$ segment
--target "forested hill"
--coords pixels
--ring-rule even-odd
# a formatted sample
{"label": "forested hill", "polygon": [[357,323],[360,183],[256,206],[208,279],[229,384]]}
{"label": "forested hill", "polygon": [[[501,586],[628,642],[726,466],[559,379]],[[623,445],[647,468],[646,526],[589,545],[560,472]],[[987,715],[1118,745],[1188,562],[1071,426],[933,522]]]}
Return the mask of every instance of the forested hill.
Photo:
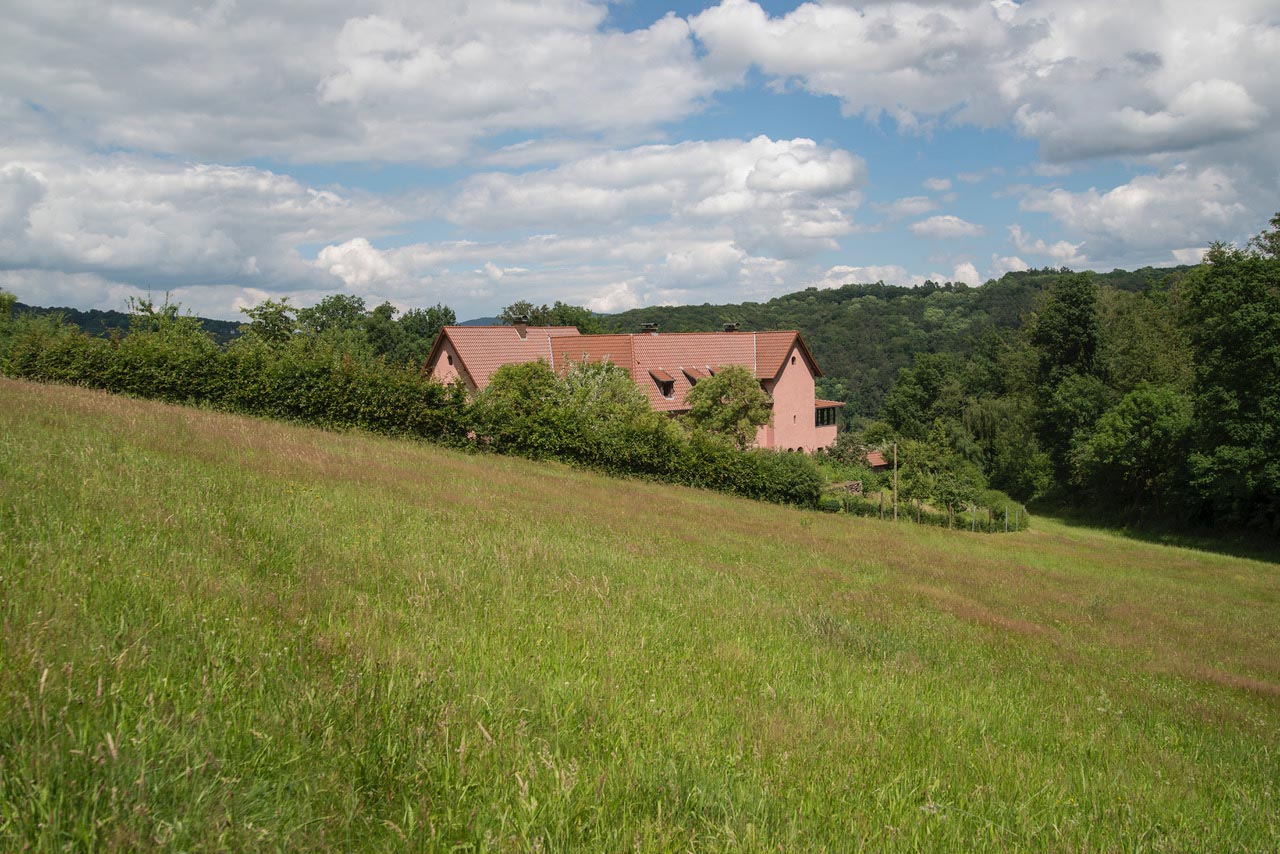
{"label": "forested hill", "polygon": [[[97,337],[108,337],[114,329],[121,333],[128,331],[132,315],[126,312],[93,309],[84,311],[68,307],[48,307],[30,306],[19,302],[13,307],[17,313],[28,313],[38,315],[60,315],[66,323],[72,324],[87,334]],[[225,344],[238,335],[242,322],[199,317],[196,319],[203,329],[212,335],[219,344]]]}
{"label": "forested hill", "polygon": [[[835,289],[812,288],[759,303],[642,308],[600,318],[607,331],[632,332],[645,322],[657,322],[661,332],[718,331],[724,323],[739,322],[743,330],[797,329],[804,335],[826,375],[820,382],[819,395],[848,402],[847,417],[879,415],[883,401],[901,368],[910,366],[917,353],[946,352],[964,356],[978,348],[986,333],[995,330],[1015,330],[1032,309],[1037,296],[1066,274],[1065,270],[1043,269],[1011,273],[976,288],[960,283],[934,284],[913,287],[878,284],[851,284]],[[1153,289],[1162,290],[1193,267],[1182,266],[1096,274],[1098,284],[1115,290],[1138,293]]]}

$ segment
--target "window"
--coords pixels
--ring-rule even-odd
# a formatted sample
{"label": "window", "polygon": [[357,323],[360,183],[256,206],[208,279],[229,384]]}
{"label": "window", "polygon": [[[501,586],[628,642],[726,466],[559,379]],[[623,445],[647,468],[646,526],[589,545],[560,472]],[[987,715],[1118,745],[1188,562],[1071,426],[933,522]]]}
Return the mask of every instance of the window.
{"label": "window", "polygon": [[454,364],[454,360],[452,355],[447,355],[447,361],[449,365],[453,365]]}
{"label": "window", "polygon": [[671,399],[674,395],[675,378],[665,370],[658,368],[654,368],[649,370],[650,375],[653,379],[657,387],[664,398]]}
{"label": "window", "polygon": [[836,408],[824,408],[822,409],[817,409],[815,413],[815,427],[831,426],[836,423]]}
{"label": "window", "polygon": [[790,363],[793,365],[796,364],[796,356],[792,355],[790,359]]}
{"label": "window", "polygon": [[687,367],[682,369],[684,374],[692,388],[701,379],[714,375],[710,370],[697,367]]}

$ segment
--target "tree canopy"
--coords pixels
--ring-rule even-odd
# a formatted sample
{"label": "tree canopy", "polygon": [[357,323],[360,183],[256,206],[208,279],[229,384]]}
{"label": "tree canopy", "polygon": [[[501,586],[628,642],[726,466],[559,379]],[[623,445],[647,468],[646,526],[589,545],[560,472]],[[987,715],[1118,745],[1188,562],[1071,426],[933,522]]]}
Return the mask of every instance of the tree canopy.
{"label": "tree canopy", "polygon": [[557,301],[552,306],[538,305],[526,300],[521,300],[505,307],[499,314],[499,320],[504,324],[513,324],[523,317],[532,326],[576,326],[582,334],[596,334],[604,331],[600,319],[586,308]]}
{"label": "tree canopy", "polygon": [[772,412],[772,399],[762,388],[751,371],[744,367],[734,365],[722,368],[711,377],[699,380],[688,392],[686,400],[690,408],[686,416],[689,422],[708,432],[728,437],[740,448],[750,447],[754,442],[759,428],[769,423]]}

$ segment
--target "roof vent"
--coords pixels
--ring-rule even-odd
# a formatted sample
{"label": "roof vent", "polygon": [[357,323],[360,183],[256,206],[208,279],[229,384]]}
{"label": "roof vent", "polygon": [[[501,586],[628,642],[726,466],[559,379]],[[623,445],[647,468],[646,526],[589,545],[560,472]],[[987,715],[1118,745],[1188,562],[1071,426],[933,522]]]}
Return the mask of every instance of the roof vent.
{"label": "roof vent", "polygon": [[740,324],[736,322],[730,323],[723,323],[723,332],[735,332],[739,331]]}
{"label": "roof vent", "polygon": [[640,324],[640,330],[642,333],[657,334],[658,330],[658,324],[655,322],[645,322]]}

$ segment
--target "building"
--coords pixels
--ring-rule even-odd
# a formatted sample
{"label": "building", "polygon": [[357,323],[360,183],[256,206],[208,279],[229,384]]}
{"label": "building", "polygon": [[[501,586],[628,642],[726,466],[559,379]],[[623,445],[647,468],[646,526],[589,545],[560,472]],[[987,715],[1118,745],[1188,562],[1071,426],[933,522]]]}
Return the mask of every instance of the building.
{"label": "building", "polygon": [[719,333],[658,333],[655,327],[638,334],[583,335],[574,327],[536,327],[519,324],[507,326],[448,326],[440,332],[427,359],[427,369],[434,378],[444,383],[461,382],[468,390],[484,390],[495,370],[506,364],[544,360],[556,371],[564,371],[571,363],[608,361],[628,371],[656,411],[677,414],[688,410],[685,398],[692,385],[726,366],[739,365],[750,369],[773,399],[772,423],[759,429],[756,445],[765,448],[811,451],[832,445],[836,438],[836,413],[842,402],[815,399],[815,379],[823,374],[801,336],[796,331],[742,332],[730,327]]}

